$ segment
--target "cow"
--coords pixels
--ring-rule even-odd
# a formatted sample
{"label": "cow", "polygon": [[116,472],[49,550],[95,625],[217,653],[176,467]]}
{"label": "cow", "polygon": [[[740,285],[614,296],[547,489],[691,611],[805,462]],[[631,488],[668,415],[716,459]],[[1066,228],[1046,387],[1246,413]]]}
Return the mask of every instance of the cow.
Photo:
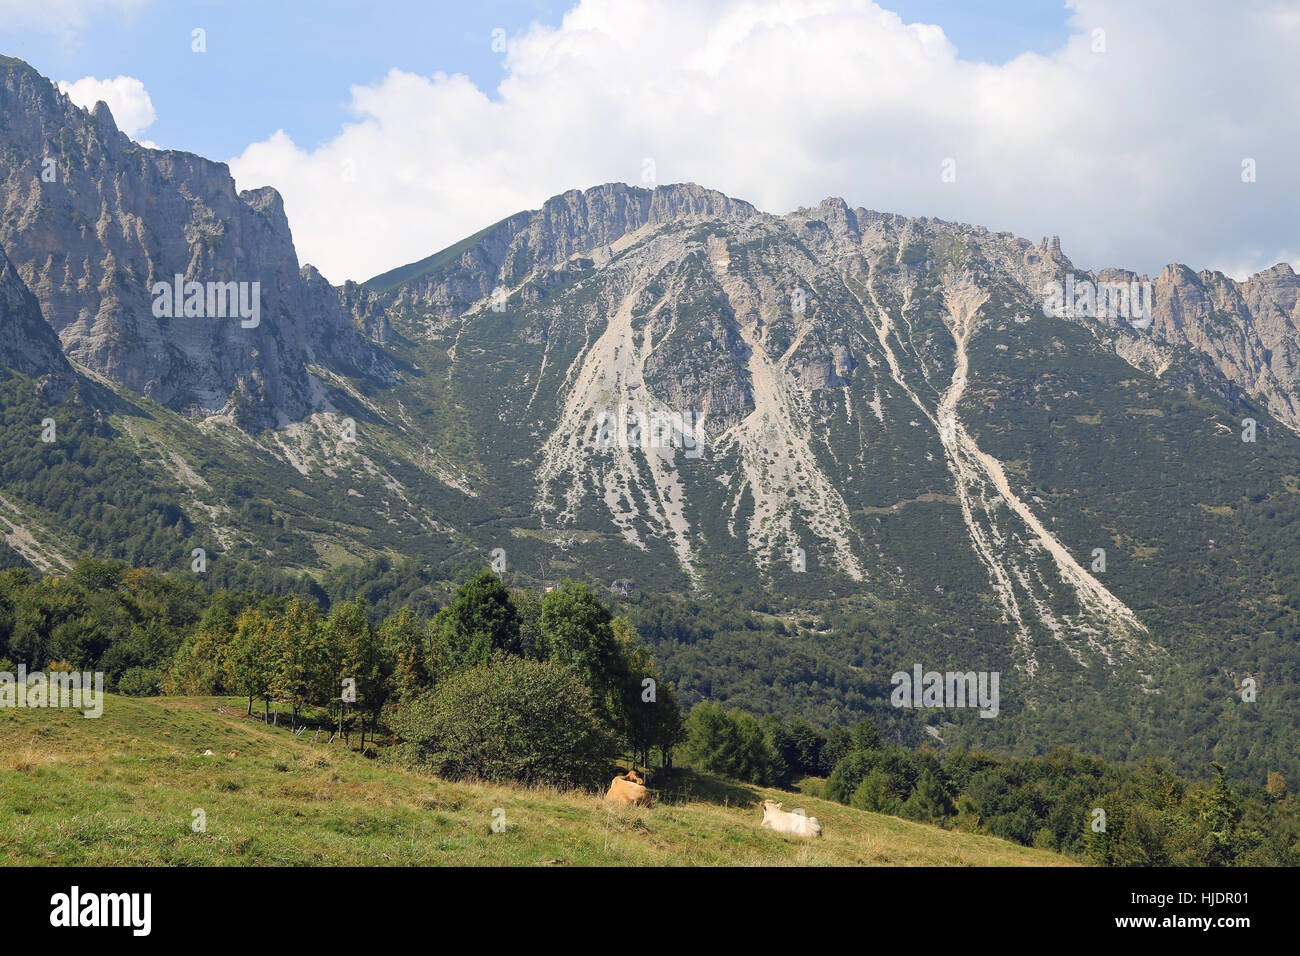
{"label": "cow", "polygon": [[604,799],[608,802],[612,802],[624,805],[652,806],[652,796],[644,785],[643,778],[639,777],[633,768],[623,775],[614,777]]}
{"label": "cow", "polygon": [[766,799],[761,805],[763,812],[763,818],[759,828],[768,828],[778,832],[787,833],[806,838],[822,838],[822,828],[817,818],[806,816],[802,811],[788,812],[781,810],[783,804]]}

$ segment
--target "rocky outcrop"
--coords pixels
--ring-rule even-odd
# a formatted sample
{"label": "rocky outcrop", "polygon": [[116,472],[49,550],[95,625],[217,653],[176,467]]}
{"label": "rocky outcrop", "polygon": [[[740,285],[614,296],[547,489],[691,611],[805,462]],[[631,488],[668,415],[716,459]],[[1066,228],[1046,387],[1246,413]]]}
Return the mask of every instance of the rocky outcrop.
{"label": "rocky outcrop", "polygon": [[[1293,429],[1300,429],[1300,281],[1289,264],[1278,264],[1242,282],[1213,271],[1196,272],[1182,265],[1167,265],[1152,282],[1152,325],[1144,334],[1148,342],[1123,342],[1117,350],[1127,358],[1140,356],[1137,366],[1164,376],[1164,369],[1174,367],[1189,372],[1197,387],[1211,390],[1225,397],[1250,396],[1261,402],[1276,418]],[[1147,281],[1147,277],[1114,269],[1097,274],[1099,279]]]}
{"label": "rocky outcrop", "polygon": [[42,315],[39,303],[27,288],[4,252],[0,249],[0,365],[23,374],[39,378],[47,376],[71,378],[72,370],[62,352],[59,339]]}
{"label": "rocky outcrop", "polygon": [[381,345],[389,344],[394,339],[394,332],[378,296],[355,281],[349,280],[336,291],[344,308],[351,317],[353,325],[371,340]]}
{"label": "rocky outcrop", "polygon": [[[75,106],[46,79],[18,60],[0,59],[0,241],[61,341],[64,354],[96,372],[176,410],[199,417],[240,409],[239,421],[251,429],[281,425],[319,410],[326,399],[306,366],[317,363],[339,373],[390,379],[390,364],[358,328],[343,296],[310,268],[300,269],[280,195],[270,187],[238,192],[227,167],[184,152],[146,149],[121,133],[103,102],[88,112]],[[178,281],[184,293],[184,308],[161,289]],[[201,283],[202,294],[191,302],[189,283]],[[244,303],[244,314],[234,315],[227,304]]]}
{"label": "rocky outcrop", "polygon": [[[934,250],[936,240],[947,249],[963,249],[962,263],[983,271],[983,282],[1007,282],[1024,302],[1027,315],[1041,315],[1044,285],[1074,277],[1078,282],[1149,284],[1151,311],[1149,328],[1134,303],[1126,315],[1072,313],[1064,317],[1087,325],[1105,327],[1113,351],[1145,372],[1233,401],[1247,395],[1264,404],[1272,415],[1294,430],[1300,430],[1300,280],[1289,264],[1280,263],[1242,282],[1213,271],[1196,272],[1183,265],[1168,265],[1154,278],[1123,269],[1078,270],[1063,253],[1059,237],[1046,237],[1036,246],[1005,233],[931,219],[909,219],[848,207],[841,199],[827,199],[815,208],[800,210],[785,217],[811,246],[828,257],[853,256],[885,243],[901,242],[900,257],[906,261],[908,248]],[[939,265],[934,259],[899,264],[921,269]],[[834,381],[815,371],[807,382]]]}
{"label": "rocky outcrop", "polygon": [[678,184],[647,189],[611,182],[585,191],[572,190],[547,201],[540,210],[519,213],[436,255],[369,280],[365,285],[386,296],[397,309],[429,312],[443,319],[490,294],[499,285],[512,288],[537,268],[555,266],[578,254],[600,252],[642,227],[653,227],[690,217],[740,219],[758,214],[750,204],[693,184]]}

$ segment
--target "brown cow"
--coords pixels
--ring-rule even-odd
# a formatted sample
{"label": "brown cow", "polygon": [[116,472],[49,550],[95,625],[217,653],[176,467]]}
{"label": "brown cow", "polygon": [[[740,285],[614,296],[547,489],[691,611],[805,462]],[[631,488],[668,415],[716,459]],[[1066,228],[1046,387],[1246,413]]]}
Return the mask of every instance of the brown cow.
{"label": "brown cow", "polygon": [[639,777],[634,770],[629,770],[626,774],[613,778],[611,785],[605,797],[606,801],[627,805],[652,806],[652,796],[644,785],[643,778]]}

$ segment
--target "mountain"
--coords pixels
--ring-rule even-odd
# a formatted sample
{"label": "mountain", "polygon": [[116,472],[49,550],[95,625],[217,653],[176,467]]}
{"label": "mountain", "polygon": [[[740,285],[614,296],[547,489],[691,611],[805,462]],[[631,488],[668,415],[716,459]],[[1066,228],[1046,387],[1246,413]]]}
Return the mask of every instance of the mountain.
{"label": "mountain", "polygon": [[[0,59],[0,241],[72,360],[163,405],[193,417],[234,414],[250,429],[285,424],[328,406],[308,365],[318,363],[337,373],[385,378],[390,371],[382,356],[355,327],[341,296],[310,267],[300,270],[280,196],[271,188],[237,192],[227,167],[187,153],[146,149],[122,134],[102,101],[90,112],[75,107],[64,94],[20,60]],[[177,282],[239,284],[251,316],[214,319],[158,314],[156,284]],[[257,325],[250,325],[253,306],[258,308]]]}
{"label": "mountain", "polygon": [[[181,152],[145,149],[116,131],[106,107],[80,111],[24,63],[0,60],[0,243],[11,261],[4,319],[35,331],[2,337],[0,504],[14,563],[58,570],[84,552],[191,574],[193,550],[205,549],[209,584],[361,592],[376,604],[440,601],[448,579],[495,559],[520,586],[574,575],[612,587],[689,701],[707,697],[830,721],[871,715],[898,733],[1030,752],[1069,742],[1118,759],[1153,754],[1300,773],[1295,641],[1300,634],[1300,403],[1297,277],[1283,264],[1244,281],[1174,265],[1154,277],[1074,268],[1056,238],[1035,242],[981,227],[856,209],[836,198],[780,216],[693,184],[640,188],[615,183],[562,194],[413,264],[338,289],[298,261],[278,194],[267,188],[236,193],[226,167]],[[892,673],[924,668],[1002,673],[1000,720],[953,711],[901,713],[889,706]],[[171,315],[153,288],[179,274],[183,282],[260,284],[260,319]],[[81,386],[61,400],[39,382],[59,365],[33,300]],[[40,443],[36,423],[52,416],[68,440]],[[1257,702],[1241,699],[1248,678],[1260,691]]]}
{"label": "mountain", "polygon": [[[513,467],[494,467],[481,452],[463,466],[505,510],[527,495],[541,533],[587,532],[626,552],[629,565],[652,560],[666,586],[685,587],[745,575],[752,581],[794,587],[794,573],[813,573],[839,590],[930,591],[945,584],[926,557],[965,551],[972,584],[1025,644],[1024,664],[1032,666],[1035,627],[1080,655],[1118,656],[1146,630],[1132,609],[1141,595],[1118,596],[1088,569],[1092,545],[1111,547],[1124,517],[1078,487],[1043,496],[1033,474],[1054,461],[1044,438],[1096,454],[1109,442],[1159,441],[1194,383],[1201,385],[1186,441],[1168,450],[1171,465],[1236,439],[1235,417],[1254,411],[1251,393],[1272,405],[1281,379],[1196,330],[1218,313],[1185,305],[1208,279],[1170,269],[1157,279],[1153,328],[1142,332],[1124,320],[1052,320],[1042,316],[1043,286],[1077,272],[1055,247],[967,226],[853,210],[837,200],[778,218],[689,185],[650,191],[606,186],[558,197],[530,217],[514,217],[458,249],[369,282],[414,348],[410,362],[445,382],[466,432],[493,436],[485,446]],[[628,430],[601,444],[602,420],[650,423],[704,423],[698,457],[679,430],[658,448],[623,447]],[[1075,522],[1070,496],[1097,513],[1089,540],[1049,525]],[[1278,302],[1257,276],[1238,299]],[[1296,327],[1273,314],[1270,337],[1294,341]],[[1262,432],[1287,444],[1293,439],[1262,411]],[[1242,356],[1262,353],[1243,332],[1233,342]],[[1239,324],[1258,338],[1264,324],[1248,316]],[[802,572],[791,567],[796,547],[806,552]],[[1047,420],[1027,430],[1024,416],[1043,413]],[[1142,494],[1141,482],[1111,494]]]}

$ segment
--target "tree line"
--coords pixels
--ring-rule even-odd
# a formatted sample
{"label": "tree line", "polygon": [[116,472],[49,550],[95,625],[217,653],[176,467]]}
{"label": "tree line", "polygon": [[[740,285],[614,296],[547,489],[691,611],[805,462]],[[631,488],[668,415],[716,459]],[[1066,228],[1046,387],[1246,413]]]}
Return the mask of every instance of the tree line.
{"label": "tree line", "polygon": [[[447,702],[483,677],[516,688],[514,726],[528,724],[518,714],[533,702],[533,683],[539,680],[566,701],[607,745],[606,758],[618,747],[645,766],[655,749],[666,764],[683,735],[683,717],[672,686],[664,682],[627,618],[615,617],[589,585],[566,580],[546,594],[508,589],[496,574],[485,569],[463,584],[446,607],[424,620],[405,607],[372,626],[364,600],[342,601],[323,615],[309,599],[291,595],[272,607],[241,604],[237,596],[219,595],[178,650],[162,684],[168,694],[237,696],[247,697],[249,714],[258,700],[267,714],[272,703],[288,706],[294,726],[306,708],[325,709],[346,739],[355,719],[363,744],[381,729],[409,744],[407,755],[431,759],[456,728],[429,724],[430,714],[455,717]],[[525,729],[534,743],[542,739],[534,727]],[[497,703],[508,710],[512,700],[502,696]]]}
{"label": "tree line", "polygon": [[1115,765],[1062,747],[1044,756],[1006,759],[968,748],[908,747],[882,740],[871,720],[821,731],[798,719],[786,723],[770,715],[760,718],[713,703],[702,703],[689,710],[681,761],[698,769],[761,785],[792,787],[863,810],[889,814],[950,829],[988,834],[1024,845],[1060,852],[1099,865],[1138,866],[1300,865],[1300,805],[1281,773],[1271,772],[1263,786],[1228,782],[1222,764],[1211,763],[1209,781],[1194,784],[1173,771],[1168,762],[1153,759],[1140,766]]}
{"label": "tree line", "polygon": [[[591,784],[619,754],[648,767],[655,752],[663,765],[671,765],[674,748],[684,739],[684,717],[672,684],[664,680],[627,617],[616,617],[590,586],[566,580],[545,594],[507,587],[494,572],[482,569],[457,588],[448,604],[427,618],[403,607],[376,621],[363,599],[334,602],[326,611],[310,596],[224,591],[208,595],[192,583],[111,562],[83,559],[65,576],[36,578],[19,568],[0,572],[0,669],[74,666],[104,671],[108,690],[122,693],[245,697],[250,717],[258,704],[265,720],[273,707],[287,709],[289,726],[324,716],[348,744],[359,733],[361,746],[382,737],[407,758],[449,773],[521,779],[515,754],[546,751],[554,760],[528,763],[523,778],[540,781]],[[556,748],[575,727],[585,730],[582,742]]]}
{"label": "tree line", "polygon": [[620,754],[642,765],[679,763],[740,781],[802,790],[861,809],[998,837],[1108,865],[1300,865],[1300,807],[1280,772],[1256,781],[1229,782],[1216,762],[1201,782],[1190,781],[1161,760],[1122,765],[1063,749],[1039,756],[1007,757],[953,744],[906,745],[872,720],[818,727],[804,719],[752,714],[705,699],[684,715],[675,686],[664,680],[632,621],[612,611],[591,587],[569,580],[546,594],[509,588],[490,570],[472,575],[431,615],[400,606],[380,618],[363,600],[337,601],[324,609],[310,596],[203,590],[191,581],[87,558],[62,576],[36,577],[24,569],[0,570],[0,670],[67,668],[102,670],[108,690],[128,694],[241,696],[265,718],[271,707],[288,709],[288,723],[325,719],[347,739],[384,743],[383,753],[447,775],[591,786]]}

